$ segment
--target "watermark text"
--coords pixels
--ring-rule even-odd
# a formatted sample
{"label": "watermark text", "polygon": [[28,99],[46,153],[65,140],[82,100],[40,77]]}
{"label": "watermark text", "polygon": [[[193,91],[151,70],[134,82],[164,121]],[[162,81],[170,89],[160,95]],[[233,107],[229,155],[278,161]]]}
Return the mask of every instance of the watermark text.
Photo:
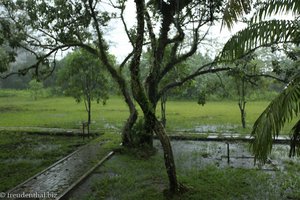
{"label": "watermark text", "polygon": [[57,197],[57,194],[55,193],[50,192],[38,193],[39,192],[28,193],[24,192],[20,193],[10,193],[0,192],[0,199],[3,198],[9,199],[12,198],[10,199],[19,198],[33,198],[44,199],[53,198],[53,199]]}

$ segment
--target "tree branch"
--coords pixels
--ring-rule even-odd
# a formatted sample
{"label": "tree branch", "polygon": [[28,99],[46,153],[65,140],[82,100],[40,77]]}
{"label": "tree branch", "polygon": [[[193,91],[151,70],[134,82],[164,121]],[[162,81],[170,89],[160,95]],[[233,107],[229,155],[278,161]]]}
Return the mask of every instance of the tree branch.
{"label": "tree branch", "polygon": [[200,42],[205,38],[209,31],[209,28],[206,32],[201,38],[199,38],[199,34],[198,32],[201,26],[202,26],[201,22],[199,22],[197,28],[194,29],[194,38],[193,43],[189,51],[179,57],[176,58],[176,53],[178,46],[175,46],[176,44],[173,46],[171,58],[169,62],[166,66],[162,71],[160,75],[160,80],[177,64],[182,62],[191,56],[196,52],[199,42]]}
{"label": "tree branch", "polygon": [[[187,76],[180,81],[176,81],[172,83],[167,84],[166,86],[159,91],[157,99],[160,99],[162,95],[171,89],[175,87],[178,87],[182,85],[188,81],[200,75],[211,73],[214,73],[223,71],[227,71],[231,69],[230,67],[215,68],[211,68],[214,64],[217,64],[214,62],[207,64],[201,67],[196,71],[194,73]],[[205,70],[201,70],[207,67],[211,67],[209,69]]]}
{"label": "tree branch", "polygon": [[[54,48],[49,52],[46,54],[42,56],[39,56],[35,53],[37,61],[36,63],[28,67],[21,69],[16,72],[12,72],[5,75],[0,76],[1,79],[5,79],[13,75],[23,75],[27,74],[30,70],[35,69],[36,71],[36,75],[38,75],[38,70],[39,66],[43,61],[54,53],[56,54],[57,51],[66,48],[74,47],[76,46],[81,47],[94,54],[95,55],[97,55],[97,51],[91,47],[85,44],[79,43],[71,43],[69,44],[65,44]],[[53,73],[53,70],[52,71]]]}
{"label": "tree branch", "polygon": [[268,74],[256,74],[252,75],[246,74],[245,73],[246,77],[252,78],[257,77],[263,77],[270,78],[274,79],[278,81],[286,84],[290,82],[288,81],[275,76]]}
{"label": "tree branch", "polygon": [[123,14],[125,9],[125,1],[123,1],[120,9],[121,9],[121,15],[120,13],[122,23],[123,23],[124,28],[128,38],[133,48],[134,48],[134,42],[131,36],[130,37],[130,33],[127,27],[127,25],[124,18]]}
{"label": "tree branch", "polygon": [[151,47],[153,51],[154,50],[156,49],[156,37],[153,30],[153,26],[152,25],[150,16],[147,10],[145,8],[145,18],[148,30],[151,43]]}

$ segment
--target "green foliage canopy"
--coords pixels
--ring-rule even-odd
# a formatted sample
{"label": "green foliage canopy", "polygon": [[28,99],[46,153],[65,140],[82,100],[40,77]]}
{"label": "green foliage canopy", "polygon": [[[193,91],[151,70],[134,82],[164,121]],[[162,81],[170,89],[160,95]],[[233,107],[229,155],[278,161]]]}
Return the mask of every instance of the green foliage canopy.
{"label": "green foliage canopy", "polygon": [[98,101],[102,100],[104,104],[108,97],[108,83],[107,74],[100,60],[94,56],[83,50],[76,50],[67,56],[64,60],[65,65],[61,69],[58,74],[58,82],[62,87],[66,95],[74,97],[77,102],[89,99]]}

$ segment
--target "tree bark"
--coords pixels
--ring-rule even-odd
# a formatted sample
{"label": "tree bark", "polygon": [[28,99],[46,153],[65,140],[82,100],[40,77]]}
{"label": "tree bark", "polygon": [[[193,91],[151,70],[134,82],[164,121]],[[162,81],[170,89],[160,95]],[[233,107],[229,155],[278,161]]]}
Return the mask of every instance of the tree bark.
{"label": "tree bark", "polygon": [[239,93],[239,103],[238,103],[241,115],[241,119],[242,127],[245,128],[246,128],[246,110],[245,112],[246,102],[245,97],[246,93],[245,82],[244,78],[242,78],[241,85],[237,87],[241,87],[240,89],[241,91]]}
{"label": "tree bark", "polygon": [[239,106],[241,115],[241,119],[242,127],[245,128],[246,128],[246,115],[245,108],[246,102],[239,102]]}
{"label": "tree bark", "polygon": [[87,125],[88,137],[90,133],[91,116],[91,99],[89,95],[88,98],[88,121]]}
{"label": "tree bark", "polygon": [[159,139],[163,149],[164,159],[166,169],[169,181],[169,189],[172,194],[177,193],[179,190],[179,185],[177,179],[176,172],[176,168],[174,160],[173,153],[170,141],[163,126],[160,121],[156,118],[155,114],[151,113],[148,113],[148,114],[144,116],[149,119],[148,120],[152,121],[153,126],[152,129]]}
{"label": "tree bark", "polygon": [[122,133],[122,145],[128,147],[135,146],[135,145],[131,136],[131,133],[133,126],[135,123],[137,119],[138,115],[138,113],[129,95],[126,91],[123,95],[125,98],[125,100],[129,108],[130,114],[123,128]]}
{"label": "tree bark", "polygon": [[164,128],[165,126],[166,128],[166,119],[167,121],[166,116],[166,107],[167,95],[165,94],[163,94],[161,98],[161,122]]}

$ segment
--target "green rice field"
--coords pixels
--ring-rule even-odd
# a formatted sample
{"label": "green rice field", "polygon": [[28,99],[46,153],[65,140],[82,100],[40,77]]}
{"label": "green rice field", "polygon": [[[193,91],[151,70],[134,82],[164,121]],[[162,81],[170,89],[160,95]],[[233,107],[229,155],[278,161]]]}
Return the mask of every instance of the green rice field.
{"label": "green rice field", "polygon": [[[0,90],[0,127],[38,127],[61,128],[80,128],[81,122],[87,120],[87,114],[83,103],[76,103],[74,99],[70,97],[44,97],[34,101],[31,97],[28,91]],[[170,134],[176,131],[191,132],[236,132],[249,134],[254,122],[269,102],[265,101],[248,102],[246,108],[247,118],[246,116],[247,128],[243,130],[241,127],[240,114],[237,102],[231,101],[208,102],[204,106],[200,106],[194,101],[173,101],[171,100],[167,102],[167,129]],[[92,106],[92,129],[120,129],[123,125],[128,115],[128,110],[122,98],[117,96],[111,96],[105,105],[94,103]],[[284,133],[288,133],[292,124],[288,124],[283,130]],[[157,114],[159,118],[160,115],[160,108],[158,105]]]}

